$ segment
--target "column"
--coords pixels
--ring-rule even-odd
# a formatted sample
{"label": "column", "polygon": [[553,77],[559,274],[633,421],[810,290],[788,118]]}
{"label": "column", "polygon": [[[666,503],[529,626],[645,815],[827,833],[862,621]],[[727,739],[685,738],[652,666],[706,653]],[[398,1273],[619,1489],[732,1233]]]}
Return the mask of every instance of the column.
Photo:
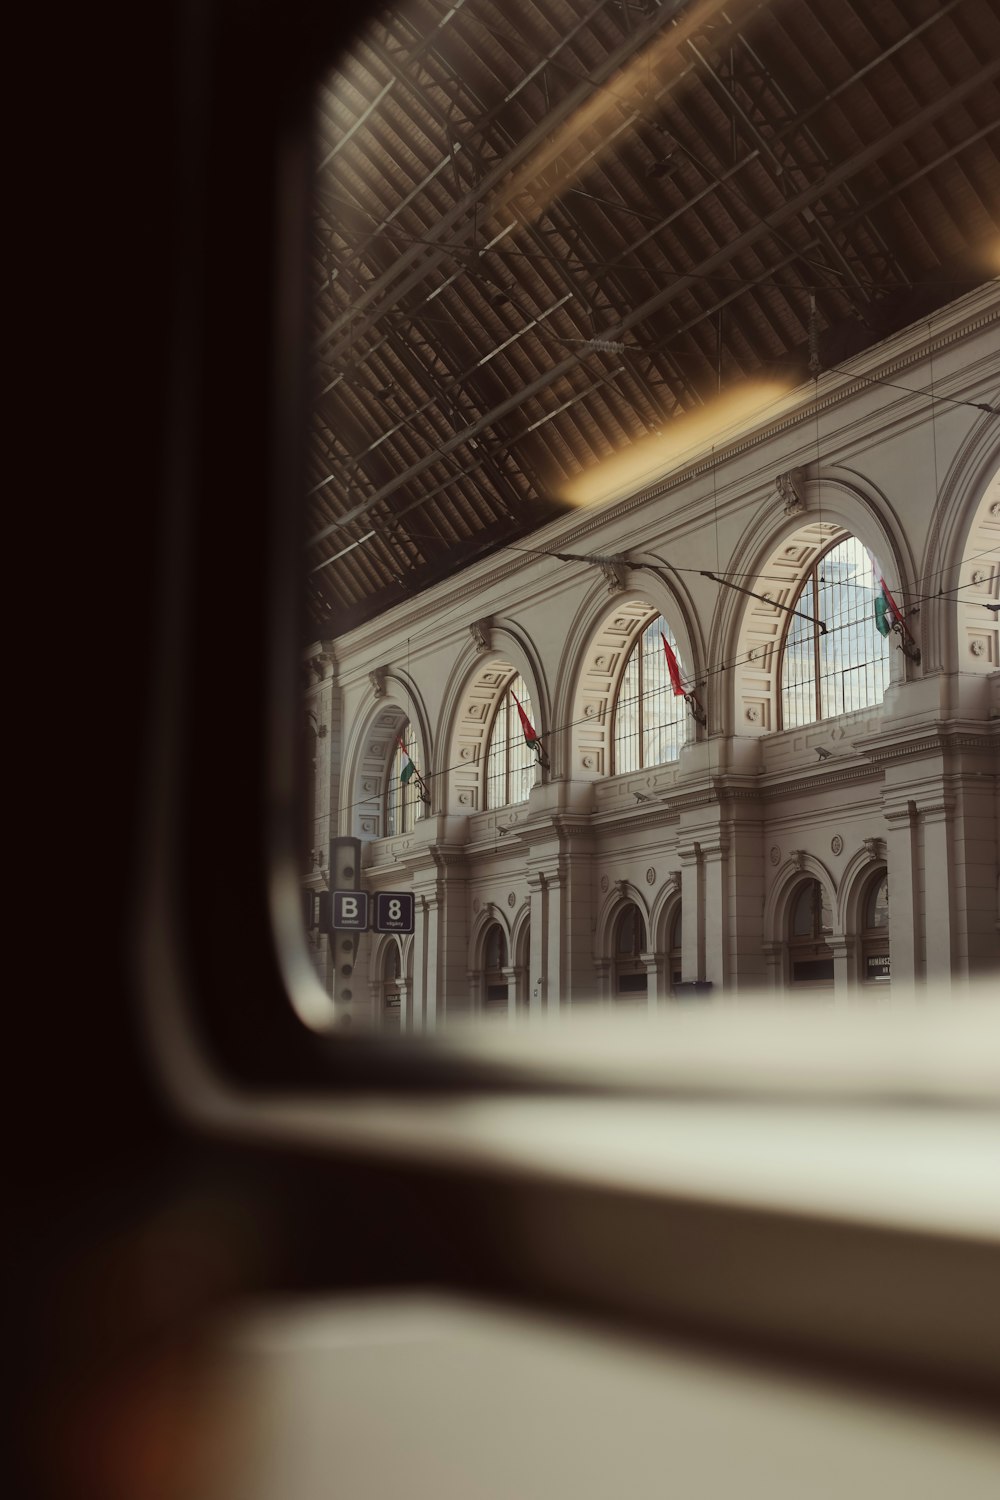
{"label": "column", "polygon": [[545,875],[538,870],[529,872],[527,879],[530,907],[530,926],[527,985],[528,1006],[531,1016],[539,1015],[546,1009],[548,996],[548,956],[546,936],[548,929],[548,889]]}
{"label": "column", "polygon": [[401,976],[399,981],[400,1001],[400,1033],[406,1032],[414,1029],[412,1022],[412,983],[408,978]]}
{"label": "column", "polygon": [[[532,902],[532,949],[545,957],[542,969],[532,972],[532,1005],[536,988],[544,988],[544,1005],[548,1012],[596,998],[593,959],[592,835],[587,824],[558,813],[545,828],[534,835],[528,858],[528,878]],[[541,924],[536,947],[536,911]],[[536,892],[530,883],[538,876],[541,881]],[[544,987],[535,984],[540,975],[544,977]]]}
{"label": "column", "polygon": [[765,980],[767,988],[775,994],[781,993],[784,988],[784,944],[779,941],[765,941],[761,945],[765,968]]}
{"label": "column", "polygon": [[413,890],[417,899],[418,915],[414,970],[414,1016],[423,1030],[432,1030],[450,1014],[468,1013],[473,1005],[467,980],[468,960],[467,884],[464,851],[456,844],[435,842],[426,849],[430,860],[414,870]]}
{"label": "column", "polygon": [[834,973],[834,996],[837,1001],[847,1000],[849,991],[852,987],[852,977],[850,973],[850,956],[848,938],[843,934],[829,934],[827,941],[833,955]]}
{"label": "column", "polygon": [[889,882],[889,930],[891,981],[909,987],[923,975],[919,896],[919,870],[916,804],[912,799],[883,797],[883,811],[886,823],[886,858]]}
{"label": "column", "polygon": [[704,886],[700,844],[694,842],[677,848],[682,870],[681,884],[682,892],[682,983],[705,979]]}
{"label": "column", "polygon": [[705,912],[704,925],[705,978],[711,981],[715,990],[722,991],[728,986],[730,970],[728,844],[720,841],[708,846],[701,845],[703,867]]}
{"label": "column", "polygon": [[647,998],[648,1008],[652,1011],[656,1010],[661,1001],[665,1002],[668,997],[664,983],[663,976],[665,964],[663,954],[655,952],[643,952],[640,957],[646,968],[647,982]]}
{"label": "column", "polygon": [[[925,971],[927,981],[952,982],[955,956],[954,868],[949,834],[954,804],[950,799],[934,805],[919,808],[923,842]],[[890,885],[890,921],[892,906],[892,889]]]}

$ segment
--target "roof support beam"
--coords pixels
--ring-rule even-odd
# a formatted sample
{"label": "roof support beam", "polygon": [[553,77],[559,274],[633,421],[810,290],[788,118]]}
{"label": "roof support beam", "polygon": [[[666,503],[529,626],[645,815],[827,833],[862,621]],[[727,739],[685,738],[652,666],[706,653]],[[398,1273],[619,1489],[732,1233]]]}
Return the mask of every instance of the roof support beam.
{"label": "roof support beam", "polygon": [[[661,7],[641,23],[623,43],[606,57],[590,77],[569,91],[542,120],[529,130],[504,159],[496,164],[475,190],[465,194],[437,223],[428,238],[434,240],[442,239],[495,188],[499,188],[516,168],[526,163],[535,148],[548,140],[593,93],[595,88],[611,77],[683,8],[685,0],[666,0]],[[423,279],[446,255],[447,251],[434,251],[427,256],[427,241],[423,240],[400,256],[393,268],[374,280],[368,287],[360,305],[351,309],[355,316],[369,307],[391,286],[395,286],[396,296],[403,296]],[[316,342],[315,349],[320,351],[335,339],[351,314],[345,313],[335,320]],[[600,0],[560,43],[560,48],[584,25],[603,8],[604,0]],[[705,0],[703,20],[708,20],[733,0]]]}
{"label": "roof support beam", "polygon": [[[832,168],[826,176],[786,201],[782,207],[752,226],[701,264],[696,272],[683,275],[625,316],[616,335],[644,321],[655,310],[669,303],[700,280],[773,231],[884,154],[891,151],[932,120],[940,116],[1000,74],[1000,59],[988,63],[975,74],[937,97],[908,120]],[[445,443],[437,452],[429,454],[380,488],[375,495],[309,538],[312,546],[366,512],[378,502],[462,444],[573,369],[580,357],[573,354],[560,362]],[[333,475],[322,483],[332,482]]]}

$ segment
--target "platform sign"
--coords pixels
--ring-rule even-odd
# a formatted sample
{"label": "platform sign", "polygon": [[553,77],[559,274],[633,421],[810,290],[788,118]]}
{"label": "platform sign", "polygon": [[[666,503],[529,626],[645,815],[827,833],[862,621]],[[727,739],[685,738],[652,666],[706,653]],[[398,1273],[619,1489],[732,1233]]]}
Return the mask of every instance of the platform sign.
{"label": "platform sign", "polygon": [[368,925],[368,907],[369,897],[367,892],[358,890],[344,891],[332,891],[333,905],[331,926],[335,930],[365,931]]}
{"label": "platform sign", "polygon": [[380,932],[414,933],[414,897],[412,893],[390,892],[378,892],[375,896],[374,930]]}

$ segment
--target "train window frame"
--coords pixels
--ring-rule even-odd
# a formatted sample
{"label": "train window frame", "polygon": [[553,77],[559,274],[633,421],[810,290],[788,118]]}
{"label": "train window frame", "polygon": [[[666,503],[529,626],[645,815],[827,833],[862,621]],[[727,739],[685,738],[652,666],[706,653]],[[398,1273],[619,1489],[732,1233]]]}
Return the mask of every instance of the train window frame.
{"label": "train window frame", "polygon": [[[310,173],[312,85],[354,21],[348,11],[294,4],[280,13],[266,3],[247,16],[220,0],[207,19],[187,17],[192,92],[178,118],[178,324],[170,380],[171,461],[164,481],[156,648],[145,743],[144,818],[134,846],[140,884],[132,958],[145,1048],[161,1093],[187,1130],[270,1152],[286,1148],[381,1171],[380,1184],[428,1172],[476,1205],[487,1228],[474,1244],[480,1282],[528,1297],[560,1297],[613,1316],[708,1332],[761,1351],[778,1348],[905,1380],[907,1363],[934,1392],[980,1392],[997,1371],[984,1326],[955,1298],[945,1347],[932,1317],[898,1339],[900,1297],[987,1285],[985,1236],[957,1218],[867,1219],[849,1194],[806,1211],[792,1199],[728,1190],[724,1162],[696,1182],[676,1156],[669,1168],[596,1149],[586,1162],[566,1132],[585,1109],[627,1108],[660,1128],[726,1100],[751,1115],[764,1098],[788,1105],[812,1084],[822,1104],[873,1102],[911,1076],[952,1104],[963,1125],[992,1097],[976,1057],[930,1073],[919,1047],[899,1063],[900,1072],[856,1083],[852,1051],[835,1066],[799,1045],[748,1086],[732,1048],[695,1047],[645,1061],[641,1038],[624,1064],[571,1038],[527,1052],[512,1036],[371,1039],[330,1030],[327,1015],[301,1015],[292,994],[311,969],[303,931],[297,855],[297,649],[302,596],[302,447],[307,329],[303,241]],[[218,758],[207,750],[220,741],[218,655],[204,644],[231,640],[235,607],[222,577],[240,578],[240,650],[226,652],[228,698],[240,704],[240,746],[228,769],[227,795],[242,815],[226,824],[225,857],[220,857]],[[753,1278],[769,1247],[786,1265],[817,1266],[797,1307],[777,1301]],[[727,1236],[729,1284],[698,1278],[691,1249],[707,1234]],[[501,1264],[485,1238],[496,1216],[534,1226]],[[902,1291],[866,1273],[884,1260],[887,1244],[919,1273]],[[552,1140],[517,1133],[514,1114],[530,1107],[562,1123]],[[235,944],[218,917],[232,905],[236,886],[245,941]],[[234,257],[227,203],[241,205],[240,255]],[[841,1290],[824,1313],[824,1269]],[[728,1013],[735,1037],[752,1051],[751,1034]],[[242,525],[234,535],[230,496],[240,494]],[[638,1245],[665,1249],[682,1246],[659,1260]],[[850,1327],[837,1330],[849,1291]]]}

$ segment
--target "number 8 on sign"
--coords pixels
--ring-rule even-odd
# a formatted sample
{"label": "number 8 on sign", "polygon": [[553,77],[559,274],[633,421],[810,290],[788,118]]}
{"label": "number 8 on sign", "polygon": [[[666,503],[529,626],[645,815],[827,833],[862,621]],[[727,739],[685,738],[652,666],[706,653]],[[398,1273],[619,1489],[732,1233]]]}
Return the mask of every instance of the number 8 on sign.
{"label": "number 8 on sign", "polygon": [[414,932],[414,896],[410,893],[381,892],[376,894],[374,927],[376,931],[410,933]]}

